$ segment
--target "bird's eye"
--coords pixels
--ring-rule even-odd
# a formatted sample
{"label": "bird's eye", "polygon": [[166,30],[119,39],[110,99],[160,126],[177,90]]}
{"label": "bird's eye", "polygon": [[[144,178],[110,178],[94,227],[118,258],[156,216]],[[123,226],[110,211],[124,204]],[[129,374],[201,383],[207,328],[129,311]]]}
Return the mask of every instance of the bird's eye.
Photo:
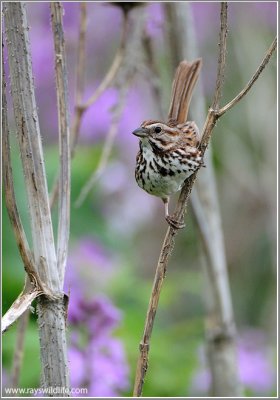
{"label": "bird's eye", "polygon": [[162,129],[160,126],[156,126],[158,127],[155,127],[154,131],[156,132],[154,133],[160,133]]}

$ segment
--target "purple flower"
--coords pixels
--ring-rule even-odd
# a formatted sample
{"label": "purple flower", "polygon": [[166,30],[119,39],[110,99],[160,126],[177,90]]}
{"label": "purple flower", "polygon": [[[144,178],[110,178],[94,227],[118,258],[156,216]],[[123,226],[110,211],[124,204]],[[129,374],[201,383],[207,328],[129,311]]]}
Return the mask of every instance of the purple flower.
{"label": "purple flower", "polygon": [[102,245],[88,237],[84,237],[73,250],[70,254],[71,261],[80,267],[81,264],[87,268],[90,267],[93,269],[95,268],[99,269],[104,272],[104,270],[111,270],[112,266],[112,261],[108,252],[104,249]]}
{"label": "purple flower", "polygon": [[87,323],[90,331],[89,333],[91,337],[98,337],[106,334],[110,334],[114,328],[116,328],[119,323],[121,319],[121,314],[119,310],[115,307],[109,299],[103,296],[94,299],[90,301],[81,302],[81,311],[87,315]]}
{"label": "purple flower", "polygon": [[[78,319],[70,326],[71,334],[69,354],[71,385],[74,387],[87,387],[89,396],[117,396],[125,390],[127,390],[129,385],[128,376],[129,371],[123,345],[121,341],[113,337],[113,329],[118,325],[121,316],[119,311],[109,300],[104,297],[80,302],[80,319]],[[71,307],[68,312],[71,316]]]}
{"label": "purple flower", "polygon": [[71,297],[79,297],[80,292],[84,296],[82,297],[91,295],[93,288],[97,293],[102,290],[103,290],[112,275],[113,269],[113,259],[111,254],[104,249],[102,245],[88,237],[85,237],[76,244],[69,252],[67,272],[64,288],[67,294],[70,290],[70,303],[71,301]]}
{"label": "purple flower", "polygon": [[119,311],[111,302],[108,298],[104,297],[96,297],[89,300],[83,297],[81,292],[80,295],[75,298],[75,302],[70,302],[69,305],[68,316],[71,323],[76,325],[81,324],[87,324],[89,331],[89,336],[97,338],[101,335],[110,334],[114,328],[116,328],[119,323],[121,319],[121,315]]}
{"label": "purple flower", "polygon": [[122,342],[114,337],[114,329],[119,325],[122,316],[120,311],[107,296],[99,293],[107,282],[112,272],[112,258],[101,245],[89,238],[84,238],[71,250],[68,265],[65,288],[70,294],[68,311],[69,329],[70,333],[69,350],[70,376],[72,387],[88,388],[87,396],[117,396],[128,388],[128,367]]}
{"label": "purple flower", "polygon": [[[93,288],[96,295],[103,290],[112,275],[112,267],[113,265],[112,256],[98,243],[89,238],[85,237],[74,248],[70,250],[64,288],[65,292],[69,294],[69,306],[68,315],[69,319],[72,323],[76,323],[87,320],[92,311],[96,312],[98,307],[101,308],[101,299],[96,304],[96,300],[92,298],[92,294]],[[103,306],[102,315],[105,316],[106,300],[103,300]]]}
{"label": "purple flower", "polygon": [[[81,132],[81,141],[86,142],[95,142],[106,135],[110,127],[111,123],[111,109],[116,103],[118,99],[117,90],[113,88],[109,88],[102,95],[86,112],[82,121]],[[94,93],[95,89],[91,87],[91,90],[87,90],[85,98],[87,100]]]}
{"label": "purple flower", "polygon": [[128,378],[128,368],[122,344],[118,339],[102,337],[97,343],[94,343],[91,347],[92,352],[91,377],[91,394],[94,396],[117,396],[117,393],[128,389],[129,385]]}
{"label": "purple flower", "polygon": [[271,361],[268,356],[268,352],[265,346],[265,336],[264,332],[253,330],[251,330],[244,333],[238,347],[238,359],[241,382],[247,387],[258,393],[269,393],[269,391],[273,389],[275,382],[275,373]]}
{"label": "purple flower", "polygon": [[83,381],[86,374],[85,356],[83,352],[83,351],[80,350],[73,346],[69,348],[68,353],[69,363],[70,379],[72,387],[82,387]]}

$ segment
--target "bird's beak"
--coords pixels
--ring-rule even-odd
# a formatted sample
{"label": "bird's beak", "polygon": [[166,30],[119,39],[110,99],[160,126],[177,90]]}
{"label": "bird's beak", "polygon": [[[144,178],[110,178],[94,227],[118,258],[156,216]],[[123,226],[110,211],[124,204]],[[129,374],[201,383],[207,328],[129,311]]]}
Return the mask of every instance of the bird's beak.
{"label": "bird's beak", "polygon": [[132,134],[141,138],[147,137],[148,135],[148,129],[143,127],[141,127],[137,129],[132,132]]}

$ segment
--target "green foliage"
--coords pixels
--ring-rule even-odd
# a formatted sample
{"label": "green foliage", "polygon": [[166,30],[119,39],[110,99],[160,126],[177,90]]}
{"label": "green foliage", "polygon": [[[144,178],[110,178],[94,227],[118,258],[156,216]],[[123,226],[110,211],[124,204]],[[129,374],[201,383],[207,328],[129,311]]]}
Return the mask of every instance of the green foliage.
{"label": "green foliage", "polygon": [[[35,388],[39,386],[39,375],[40,367],[39,350],[39,346],[38,329],[35,321],[31,321],[25,336],[25,341],[23,358],[23,362],[20,375],[20,379],[19,383],[20,387],[24,387]],[[12,327],[4,334],[2,342],[3,347],[3,351],[2,355],[3,365],[6,369],[10,370],[12,363],[12,359],[11,355],[13,355],[15,347],[17,334],[17,325]],[[25,366],[29,366],[28,368]]]}

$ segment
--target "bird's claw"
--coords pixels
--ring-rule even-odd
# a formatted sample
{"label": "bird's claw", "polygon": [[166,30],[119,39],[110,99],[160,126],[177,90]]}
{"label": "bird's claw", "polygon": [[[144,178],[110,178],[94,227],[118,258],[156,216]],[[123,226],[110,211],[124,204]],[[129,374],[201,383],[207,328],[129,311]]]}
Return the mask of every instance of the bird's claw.
{"label": "bird's claw", "polygon": [[183,229],[185,227],[185,223],[183,222],[178,221],[173,218],[175,217],[170,216],[166,216],[166,220],[171,227],[175,229]]}

